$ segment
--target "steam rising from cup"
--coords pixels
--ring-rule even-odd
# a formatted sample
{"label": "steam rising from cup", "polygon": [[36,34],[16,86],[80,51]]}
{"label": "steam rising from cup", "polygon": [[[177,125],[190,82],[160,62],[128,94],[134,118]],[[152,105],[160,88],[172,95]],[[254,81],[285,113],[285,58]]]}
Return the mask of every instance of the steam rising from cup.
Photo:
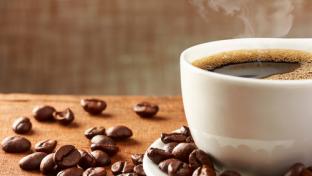
{"label": "steam rising from cup", "polygon": [[302,5],[304,0],[189,0],[198,10],[199,14],[206,20],[209,20],[209,10],[213,9],[213,10],[218,12],[222,12],[226,14],[237,18],[242,21],[244,27],[244,31],[238,36],[245,37],[282,37],[287,35],[291,29],[293,24],[294,18],[293,12],[295,8],[300,8]]}

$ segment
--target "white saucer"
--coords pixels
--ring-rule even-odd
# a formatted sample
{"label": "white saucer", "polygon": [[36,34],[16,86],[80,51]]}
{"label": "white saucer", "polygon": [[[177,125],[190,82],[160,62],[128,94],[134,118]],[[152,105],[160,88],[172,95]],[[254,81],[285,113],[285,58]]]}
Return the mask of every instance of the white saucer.
{"label": "white saucer", "polygon": [[[143,167],[145,172],[147,176],[166,176],[168,175],[161,171],[155,163],[153,163],[153,161],[148,158],[147,153],[144,154],[143,163]],[[160,138],[153,142],[149,148],[153,147],[154,148],[158,148],[163,149],[164,145],[160,139]]]}

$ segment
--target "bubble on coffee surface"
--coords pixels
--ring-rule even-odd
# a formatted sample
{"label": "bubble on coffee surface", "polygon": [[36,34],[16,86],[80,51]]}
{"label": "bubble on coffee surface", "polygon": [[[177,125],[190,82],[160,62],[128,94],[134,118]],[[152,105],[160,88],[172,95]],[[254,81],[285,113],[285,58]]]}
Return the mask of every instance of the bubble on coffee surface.
{"label": "bubble on coffee surface", "polygon": [[287,80],[308,79],[312,79],[312,53],[307,52],[298,50],[278,49],[262,49],[258,50],[240,50],[224,52],[213,55],[193,61],[193,65],[206,70],[218,73],[235,76],[249,78],[270,79]]}

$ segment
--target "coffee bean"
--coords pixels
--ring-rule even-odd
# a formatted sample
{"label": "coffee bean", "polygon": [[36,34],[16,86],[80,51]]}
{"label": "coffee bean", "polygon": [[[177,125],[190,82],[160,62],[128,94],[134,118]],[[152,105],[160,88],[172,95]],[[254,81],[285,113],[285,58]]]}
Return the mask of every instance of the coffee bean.
{"label": "coffee bean", "polygon": [[141,164],[137,165],[133,168],[133,170],[134,172],[140,176],[146,176],[145,171],[144,173],[143,165]]}
{"label": "coffee bean", "polygon": [[100,126],[96,127],[94,127],[87,129],[84,133],[84,134],[88,139],[92,139],[94,136],[99,135],[106,135],[105,130],[105,128]]}
{"label": "coffee bean", "polygon": [[42,160],[46,155],[47,157],[47,154],[42,152],[36,152],[31,154],[30,154],[22,158],[19,162],[19,166],[24,170],[29,170],[27,171],[35,170],[39,170],[40,168],[40,164]]}
{"label": "coffee bean", "polygon": [[91,99],[82,99],[80,103],[81,103],[81,105],[85,111],[93,115],[97,115],[102,113],[102,111],[104,111],[106,109],[107,105],[105,101],[98,99],[94,99],[95,98]]}
{"label": "coffee bean", "polygon": [[176,159],[178,159],[184,162],[188,162],[189,160],[189,156],[191,152],[195,149],[196,149],[196,147],[194,143],[182,143],[178,144],[173,150],[172,153]]}
{"label": "coffee bean", "polygon": [[306,168],[309,170],[312,171],[312,166],[310,166]]}
{"label": "coffee bean", "polygon": [[176,159],[172,158],[170,159],[168,159],[163,161],[158,164],[158,166],[160,169],[161,170],[166,173],[168,173],[168,167],[170,163],[175,162],[182,162]]}
{"label": "coffee bean", "polygon": [[219,175],[221,176],[241,176],[240,173],[239,173],[235,171],[229,170],[228,170],[224,171],[224,172]]}
{"label": "coffee bean", "polygon": [[121,174],[125,163],[124,161],[119,161],[115,162],[113,165],[112,163],[111,170],[114,175],[116,175]]}
{"label": "coffee bean", "polygon": [[288,171],[283,175],[285,176],[300,176],[300,175],[305,168],[304,164],[300,163],[296,163],[290,167]]}
{"label": "coffee bean", "polygon": [[161,136],[161,141],[166,144],[169,143],[174,142],[178,143],[185,142],[187,138],[187,136],[183,134],[179,133],[162,133]]}
{"label": "coffee bean", "polygon": [[132,173],[134,168],[134,165],[132,163],[126,162],[125,161],[123,168],[122,173]]}
{"label": "coffee bean", "polygon": [[127,173],[132,173],[134,168],[134,165],[130,163],[129,163],[126,161],[119,161],[115,162],[111,167],[111,170],[113,173],[115,175]]}
{"label": "coffee bean", "polygon": [[204,165],[198,168],[193,172],[192,176],[216,176],[216,174],[213,168],[210,167],[206,165]]}
{"label": "coffee bean", "polygon": [[175,142],[170,142],[172,143],[168,143],[164,145],[163,149],[167,152],[172,153],[173,149],[179,144]]}
{"label": "coffee bean", "polygon": [[132,154],[131,157],[131,161],[132,159],[133,164],[138,165],[143,163],[143,160],[144,154]]}
{"label": "coffee bean", "polygon": [[189,163],[190,167],[194,169],[194,170],[199,167],[203,165],[207,165],[212,168],[213,168],[213,164],[210,159],[210,156],[206,153],[203,151],[199,149],[194,149],[196,150],[193,150],[189,156]]}
{"label": "coffee bean", "polygon": [[81,156],[79,152],[74,146],[70,145],[63,145],[65,146],[61,146],[55,153],[53,158],[56,164],[61,168],[69,168],[74,166],[77,165],[81,157]]}
{"label": "coffee bean", "polygon": [[56,140],[46,139],[48,140],[43,140],[38,142],[38,143],[35,144],[35,151],[39,152],[52,153],[54,150],[57,144],[57,141]]}
{"label": "coffee bean", "polygon": [[83,176],[106,176],[107,174],[106,169],[103,167],[94,167],[90,168],[84,171]]}
{"label": "coffee bean", "polygon": [[45,157],[42,159],[40,166],[40,171],[44,174],[48,175],[49,174],[56,175],[57,171],[58,173],[58,168],[53,159],[54,153],[50,153],[52,154],[49,154]]}
{"label": "coffee bean", "polygon": [[158,164],[162,161],[173,157],[173,155],[172,154],[161,149],[155,148],[149,148],[147,152],[147,156],[155,163]]}
{"label": "coffee bean", "polygon": [[105,152],[111,156],[115,154],[119,151],[119,149],[116,145],[115,143],[110,137],[102,135],[95,135],[91,140],[91,149],[92,151],[97,150],[101,150]]}
{"label": "coffee bean", "polygon": [[168,172],[169,176],[188,176],[192,175],[192,169],[188,166],[189,165],[180,161],[176,162],[171,162],[168,167]]}
{"label": "coffee bean", "polygon": [[63,111],[57,112],[54,113],[54,119],[58,122],[63,125],[68,125],[73,122],[75,118],[74,114],[71,109],[68,108]]}
{"label": "coffee bean", "polygon": [[92,151],[99,150],[100,150],[106,153],[111,156],[115,155],[119,150],[119,149],[116,145],[102,144],[91,144],[91,147],[90,147]]}
{"label": "coffee bean", "polygon": [[188,136],[185,141],[185,142],[190,143],[194,143],[194,141],[192,137],[193,136]]}
{"label": "coffee bean", "polygon": [[158,105],[149,103],[150,102],[142,102],[137,104],[133,107],[133,111],[138,115],[141,117],[145,118],[149,118],[155,116],[159,110],[159,109]]}
{"label": "coffee bean", "polygon": [[41,121],[50,121],[54,120],[54,115],[53,115],[55,111],[56,111],[54,107],[46,105],[42,106],[38,106],[33,109],[33,116],[34,116],[36,120]]}
{"label": "coffee bean", "polygon": [[75,167],[70,167],[72,168],[68,168],[59,172],[57,175],[58,176],[82,176],[83,172],[84,172],[83,169]]}
{"label": "coffee bean", "polygon": [[98,135],[94,136],[91,140],[91,143],[94,144],[104,144],[115,145],[115,143],[113,139],[107,136],[103,135]]}
{"label": "coffee bean", "polygon": [[78,164],[81,168],[86,169],[92,167],[94,167],[96,164],[96,160],[93,155],[92,155],[84,150],[79,150],[81,157],[81,158]]}
{"label": "coffee bean", "polygon": [[108,136],[114,139],[120,140],[122,139],[126,139],[132,136],[133,135],[132,130],[127,127],[122,125],[118,125],[118,126],[111,127],[107,129],[107,132],[106,130],[107,136]]}
{"label": "coffee bean", "polygon": [[312,176],[312,171],[309,170],[309,169],[305,169],[301,172],[300,176]]}
{"label": "coffee bean", "polygon": [[191,136],[190,130],[189,127],[185,126],[183,126],[178,130],[179,132],[180,133],[186,136]]}
{"label": "coffee bean", "polygon": [[18,134],[25,134],[31,131],[32,127],[32,124],[29,118],[27,117],[19,117],[19,118],[15,120],[12,126],[13,131]]}
{"label": "coffee bean", "polygon": [[105,166],[110,165],[111,161],[110,157],[104,152],[100,150],[94,150],[96,151],[92,151],[91,154],[95,158],[96,162],[96,166]]}
{"label": "coffee bean", "polygon": [[19,136],[10,136],[12,137],[7,137],[4,139],[3,140],[1,144],[3,150],[8,153],[21,153],[26,152],[30,150],[31,144],[29,140],[23,137]]}

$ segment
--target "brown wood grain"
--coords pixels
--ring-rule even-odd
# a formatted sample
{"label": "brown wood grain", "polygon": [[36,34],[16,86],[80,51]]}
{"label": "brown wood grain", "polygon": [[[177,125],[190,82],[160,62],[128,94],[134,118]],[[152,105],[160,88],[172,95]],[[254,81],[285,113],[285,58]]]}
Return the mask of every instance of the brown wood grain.
{"label": "brown wood grain", "polygon": [[[89,150],[89,141],[83,135],[84,130],[90,127],[102,125],[100,126],[108,127],[120,124],[126,125],[132,129],[134,134],[131,139],[117,143],[120,148],[120,152],[113,157],[113,161],[120,159],[129,159],[130,154],[135,153],[143,153],[152,142],[159,137],[161,132],[169,132],[178,128],[182,125],[186,125],[182,104],[181,97],[169,97],[119,96],[96,96],[108,102],[108,107],[101,116],[90,116],[80,107],[79,100],[85,96],[54,96],[36,95],[10,94],[8,95],[0,95],[0,137],[1,141],[5,136],[15,135],[11,128],[12,123],[18,116],[25,115],[30,117],[33,124],[33,132],[28,135],[24,135],[32,142],[32,146],[38,141],[44,139],[56,139],[58,142],[58,146],[65,144],[74,144],[77,148]],[[38,123],[31,115],[32,108],[37,105],[42,105],[45,104],[51,105],[60,110],[69,107],[73,110],[76,116],[74,123],[67,127],[63,127],[56,123]],[[40,175],[36,172],[23,172],[18,165],[18,161],[26,154],[9,154],[0,150],[0,176],[23,176]],[[132,111],[132,107],[135,103],[144,100],[159,104],[161,110],[156,117],[152,119],[141,119]]]}

